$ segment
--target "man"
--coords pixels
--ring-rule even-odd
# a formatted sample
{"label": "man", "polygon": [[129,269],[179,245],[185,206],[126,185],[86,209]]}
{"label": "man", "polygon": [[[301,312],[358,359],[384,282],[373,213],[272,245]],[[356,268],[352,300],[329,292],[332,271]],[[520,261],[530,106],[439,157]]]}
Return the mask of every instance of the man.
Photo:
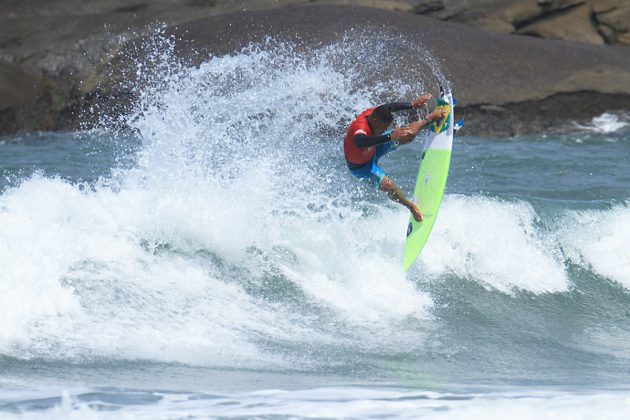
{"label": "man", "polygon": [[431,99],[432,95],[426,94],[409,103],[390,103],[371,108],[363,112],[352,122],[344,139],[344,152],[349,169],[354,176],[360,179],[366,179],[378,189],[387,193],[390,199],[403,205],[409,209],[416,221],[423,221],[423,215],[415,204],[406,198],[404,194],[400,189],[386,174],[378,165],[378,160],[384,155],[397,148],[399,144],[408,144],[414,139],[420,130],[431,122],[442,118],[446,115],[442,109],[432,113],[425,118],[413,122],[407,126],[394,128],[393,130],[387,130],[393,121],[392,112],[422,107]]}

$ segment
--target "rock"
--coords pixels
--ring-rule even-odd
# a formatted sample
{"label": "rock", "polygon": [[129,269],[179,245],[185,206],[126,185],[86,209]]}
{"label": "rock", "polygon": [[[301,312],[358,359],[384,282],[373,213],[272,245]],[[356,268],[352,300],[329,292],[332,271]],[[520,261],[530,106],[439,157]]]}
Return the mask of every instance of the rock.
{"label": "rock", "polygon": [[[307,39],[306,51],[313,46],[338,40],[348,28],[389,28],[407,42],[396,44],[396,52],[410,62],[423,62],[423,55],[413,45],[423,45],[433,53],[455,88],[462,111],[473,110],[475,115],[501,115],[500,130],[489,124],[477,125],[473,122],[467,130],[481,134],[506,134],[523,133],[543,127],[557,125],[558,120],[574,119],[594,116],[608,109],[630,109],[630,54],[626,54],[624,48],[604,48],[600,46],[484,32],[471,27],[413,15],[387,12],[364,8],[310,5],[202,19],[179,26],[173,33],[194,49],[220,54],[235,50],[251,42],[259,42],[272,32],[274,36],[300,43]],[[414,85],[414,73],[397,71],[382,77],[397,77],[401,84]],[[550,111],[535,117],[540,123],[536,126],[526,123],[538,112],[536,106],[545,103]],[[586,98],[592,98],[588,107],[570,106],[573,96],[582,102]],[[191,50],[183,49],[180,54],[186,56]]]}
{"label": "rock", "polygon": [[566,9],[570,7],[586,3],[586,0],[538,0],[538,5],[547,13]]}
{"label": "rock", "polygon": [[617,33],[614,29],[607,25],[603,24],[598,24],[597,29],[601,36],[603,37],[607,44],[614,44],[618,42]]}
{"label": "rock", "polygon": [[604,44],[604,40],[591,21],[591,10],[589,6],[585,5],[581,5],[564,12],[551,14],[535,21],[519,29],[516,33],[520,34],[548,38],[574,41],[600,45]]}
{"label": "rock", "polygon": [[488,18],[475,21],[475,27],[485,31],[499,33],[509,34],[515,32],[515,26],[507,21],[507,20],[495,18]]}
{"label": "rock", "polygon": [[[387,0],[311,0],[312,2],[316,2],[319,4],[333,4],[353,6],[366,7],[384,10],[406,12],[413,12],[413,5],[409,1]],[[299,4],[301,1],[294,1],[293,3]]]}
{"label": "rock", "polygon": [[606,13],[616,9],[620,6],[622,6],[618,0],[592,0],[591,4],[593,12],[596,14]]}
{"label": "rock", "polygon": [[[435,18],[469,24],[483,30],[501,33],[517,33],[525,35],[599,44],[603,42],[610,44],[620,43],[628,44],[630,36],[630,1],[626,0],[480,0],[473,2],[466,0],[446,0],[439,2],[425,0],[418,4],[414,12]],[[570,18],[562,17],[573,13],[578,13]],[[429,6],[436,3],[436,11]],[[587,9],[577,10],[580,5]],[[438,3],[444,6],[437,8]],[[553,23],[546,22],[553,19]]]}
{"label": "rock", "polygon": [[502,113],[506,112],[506,108],[503,107],[498,105],[484,105],[486,104],[478,106],[480,109],[487,112],[498,113]]}
{"label": "rock", "polygon": [[583,4],[586,0],[540,0],[536,3],[529,1],[521,1],[510,4],[501,9],[498,13],[506,20],[512,23],[518,29],[538,21],[551,18],[555,15],[559,15],[575,6]]}
{"label": "rock", "polygon": [[68,97],[64,88],[53,81],[37,75],[29,74],[15,64],[7,63],[0,63],[0,136],[24,130],[52,130],[57,128],[57,118],[62,109],[67,105]]}
{"label": "rock", "polygon": [[[421,44],[433,52],[441,68],[455,87],[462,108],[478,116],[493,116],[497,124],[469,124],[468,133],[488,134],[526,132],[536,127],[519,122],[521,118],[528,121],[538,105],[545,104],[550,110],[537,118],[542,125],[557,119],[591,116],[599,110],[630,109],[630,55],[624,47],[606,47],[485,32],[473,27],[401,12],[430,1],[371,1],[378,9],[355,6],[360,1],[338,0],[349,5],[340,6],[336,0],[323,0],[300,5],[301,0],[252,0],[247,7],[259,7],[258,11],[238,11],[238,4],[225,0],[207,1],[169,0],[129,3],[122,0],[106,0],[87,2],[76,0],[25,1],[7,0],[17,8],[0,14],[0,134],[23,130],[75,129],[94,115],[89,111],[106,109],[109,113],[124,112],[135,100],[126,81],[134,81],[133,60],[128,59],[134,48],[144,44],[150,27],[157,21],[164,22],[166,34],[177,36],[177,53],[198,63],[210,54],[232,53],[251,42],[258,42],[269,36],[297,41],[308,51],[322,44],[339,41],[351,28],[374,30],[399,36],[402,41],[391,48],[408,62],[422,63]],[[430,16],[449,15],[452,21],[471,18],[478,25],[501,33],[515,30],[509,19],[531,18],[531,5],[541,7],[533,0],[523,9],[513,8],[505,15],[503,6],[515,4],[516,0],[483,0],[470,7],[458,0],[443,1],[444,9],[426,13]],[[598,28],[608,39],[625,40],[623,7],[611,0],[600,0],[594,13],[603,16]],[[413,86],[415,74],[394,66],[385,77],[393,77]],[[573,97],[583,99],[584,95],[595,98],[586,109],[569,105]],[[546,19],[555,21],[578,10],[575,6],[549,15]],[[543,6],[548,9],[565,7],[569,3],[550,1]]]}
{"label": "rock", "polygon": [[512,24],[517,28],[518,28],[530,22],[540,18],[543,14],[543,10],[535,1],[520,1],[518,2],[513,2],[502,7],[499,7],[495,13],[496,15],[501,17]]}
{"label": "rock", "polygon": [[428,14],[439,11],[445,9],[445,6],[442,0],[425,0],[412,7],[411,11],[416,14]]}
{"label": "rock", "polygon": [[619,4],[619,2],[610,0],[600,0],[594,2],[592,7],[594,16],[593,17],[599,26],[600,30],[602,34],[610,44],[618,43],[623,44],[630,45],[630,2],[626,2]]}

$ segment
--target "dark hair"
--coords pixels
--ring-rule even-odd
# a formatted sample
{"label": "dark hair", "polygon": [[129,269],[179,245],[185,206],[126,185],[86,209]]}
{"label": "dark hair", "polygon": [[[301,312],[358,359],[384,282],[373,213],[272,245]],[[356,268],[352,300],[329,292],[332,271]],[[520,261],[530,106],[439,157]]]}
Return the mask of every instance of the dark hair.
{"label": "dark hair", "polygon": [[389,107],[385,106],[386,105],[382,105],[380,106],[379,106],[373,111],[372,116],[373,116],[380,121],[388,124],[392,123],[393,119],[393,117]]}

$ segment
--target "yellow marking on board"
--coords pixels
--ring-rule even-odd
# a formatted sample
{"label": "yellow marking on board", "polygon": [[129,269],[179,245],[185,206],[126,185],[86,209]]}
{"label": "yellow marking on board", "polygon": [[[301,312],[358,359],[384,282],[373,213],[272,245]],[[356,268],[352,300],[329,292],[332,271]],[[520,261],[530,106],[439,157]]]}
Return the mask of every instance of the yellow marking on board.
{"label": "yellow marking on board", "polygon": [[435,121],[431,122],[432,127],[430,128],[436,133],[440,133],[445,130],[448,126],[447,122],[449,121],[450,115],[450,111],[451,109],[450,104],[446,103],[447,104],[442,104],[436,107],[435,110],[441,110],[445,111],[445,115],[439,124]]}

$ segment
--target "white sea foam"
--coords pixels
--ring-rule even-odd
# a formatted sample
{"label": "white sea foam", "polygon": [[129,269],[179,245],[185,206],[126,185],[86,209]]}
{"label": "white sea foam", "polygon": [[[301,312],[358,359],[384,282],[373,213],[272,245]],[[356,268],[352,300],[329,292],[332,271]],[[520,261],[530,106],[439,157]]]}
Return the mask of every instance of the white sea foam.
{"label": "white sea foam", "polygon": [[[447,196],[432,236],[409,278],[401,270],[402,229],[409,213],[381,197],[377,205],[358,192],[340,157],[344,123],[378,99],[357,87],[364,76],[350,64],[358,45],[336,45],[313,52],[313,57],[295,52],[289,44],[271,44],[263,48],[252,47],[239,54],[212,58],[195,69],[181,65],[166,51],[158,50],[155,70],[145,69],[139,74],[148,76],[137,111],[123,119],[143,140],[136,165],[88,187],[36,174],[0,196],[0,303],[5,321],[0,329],[0,354],[11,357],[80,360],[94,358],[143,359],[211,366],[308,368],[309,361],[269,350],[267,343],[321,347],[329,344],[383,350],[390,354],[423,348],[426,331],[431,330],[432,299],[412,281],[418,275],[440,281],[443,275],[455,275],[505,293],[523,290],[534,293],[565,292],[569,285],[555,233],[539,229],[535,211],[528,203],[479,197]],[[627,209],[600,213],[611,234],[582,228],[568,233],[561,240],[597,270],[624,284],[630,283],[625,265],[610,266],[608,248],[626,243]],[[400,97],[424,90],[424,86],[402,87],[386,81],[378,90],[397,92]],[[376,57],[373,66],[389,62]]]}
{"label": "white sea foam", "polygon": [[601,133],[605,134],[617,132],[628,126],[627,116],[606,112],[599,116],[592,118],[591,124],[586,125],[582,124],[575,124],[576,127],[582,130],[589,131],[595,133]]}
{"label": "white sea foam", "polygon": [[[76,361],[88,358],[141,359],[227,367],[298,366],[266,350],[263,341],[321,345],[346,338],[365,347],[386,342],[395,349],[422,345],[422,330],[392,337],[392,327],[410,319],[427,320],[431,300],[404,278],[398,259],[398,239],[388,222],[397,217],[404,226],[402,214],[352,203],[346,196],[352,193],[329,167],[338,161],[327,156],[339,153],[339,117],[349,119],[359,110],[346,107],[350,103],[363,108],[376,99],[353,89],[357,75],[349,68],[336,69],[332,62],[347,55],[343,45],[324,49],[309,59],[293,52],[290,46],[275,43],[266,49],[252,48],[238,55],[212,58],[198,68],[185,68],[164,51],[158,51],[156,69],[144,90],[136,113],[125,117],[125,122],[136,130],[143,143],[134,169],[122,170],[90,187],[36,175],[0,196],[0,302],[6,322],[0,331],[0,354],[20,358],[38,357]],[[330,138],[321,135],[322,130],[334,131]]]}
{"label": "white sea foam", "polygon": [[630,289],[630,209],[625,205],[618,205],[607,211],[595,210],[571,211],[562,222],[561,238],[564,249],[567,255],[574,263],[578,264],[622,285],[625,289]]}
{"label": "white sea foam", "polygon": [[446,196],[430,239],[420,257],[423,271],[432,276],[438,276],[444,273],[450,273],[479,282],[485,286],[509,293],[519,289],[537,293],[566,291],[570,283],[562,262],[559,257],[559,250],[552,235],[547,235],[536,226],[537,215],[531,206],[524,202],[511,202],[481,197]]}
{"label": "white sea foam", "polygon": [[[394,238],[385,221],[394,215],[381,213],[373,220],[362,220],[358,212],[342,207],[343,221],[334,209],[309,214],[306,208],[292,214],[283,214],[282,198],[264,188],[249,188],[239,183],[230,188],[209,188],[196,191],[126,186],[116,191],[102,185],[95,191],[84,191],[63,181],[36,176],[0,197],[0,234],[3,239],[0,254],[2,293],[0,297],[5,322],[0,339],[1,353],[16,357],[79,358],[86,357],[138,358],[215,365],[243,366],[274,365],[254,344],[258,335],[287,342],[329,341],[317,328],[317,320],[304,319],[287,307],[266,302],[264,298],[246,292],[249,283],[271,282],[268,270],[275,270],[306,295],[307,302],[332,310],[339,322],[350,322],[365,342],[379,342],[378,333],[387,334],[392,322],[414,316],[424,320],[430,300],[408,283],[399,267]],[[386,242],[372,241],[374,235],[386,237]],[[213,255],[222,261],[219,265],[211,263]],[[249,174],[260,180],[264,173]],[[209,258],[196,252],[211,252]]]}
{"label": "white sea foam", "polygon": [[212,394],[146,393],[153,399],[158,398],[157,403],[117,405],[111,395],[103,402],[98,400],[98,391],[91,394],[90,402],[81,401],[80,396],[87,391],[63,391],[55,396],[61,401],[49,409],[5,415],[6,419],[38,419],[42,418],[71,419],[101,419],[210,418],[255,418],[278,417],[303,418],[380,418],[384,417],[442,419],[460,418],[473,419],[504,418],[519,419],[590,419],[594,418],[625,419],[630,415],[630,395],[627,391],[573,392],[524,390],[481,394],[465,394],[410,390],[389,390],[362,388],[320,388],[289,391],[272,389],[244,393]]}

